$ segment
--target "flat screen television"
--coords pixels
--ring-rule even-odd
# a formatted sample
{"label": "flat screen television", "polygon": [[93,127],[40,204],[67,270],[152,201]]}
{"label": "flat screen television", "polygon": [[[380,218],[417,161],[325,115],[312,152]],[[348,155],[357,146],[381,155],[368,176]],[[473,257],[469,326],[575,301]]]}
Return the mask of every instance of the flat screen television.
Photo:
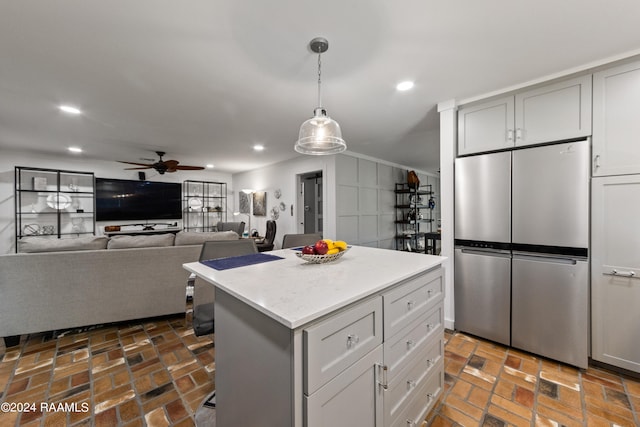
{"label": "flat screen television", "polygon": [[177,219],[182,219],[181,196],[181,183],[175,183],[144,181],[127,180],[103,178],[96,178],[96,221]]}

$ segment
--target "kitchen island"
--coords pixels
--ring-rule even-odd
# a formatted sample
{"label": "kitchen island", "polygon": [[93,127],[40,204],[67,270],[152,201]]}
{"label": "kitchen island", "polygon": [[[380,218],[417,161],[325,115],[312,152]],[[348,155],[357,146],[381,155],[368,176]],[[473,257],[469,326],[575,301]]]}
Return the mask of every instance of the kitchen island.
{"label": "kitchen island", "polygon": [[287,249],[264,253],[281,257],[273,261],[224,270],[216,270],[198,262],[183,265],[186,269],[215,286],[216,292],[215,325],[217,426],[362,426],[418,425],[436,400],[443,387],[443,306],[444,287],[441,264],[444,257],[354,246],[338,260],[327,264],[308,264],[297,257],[295,250]]}

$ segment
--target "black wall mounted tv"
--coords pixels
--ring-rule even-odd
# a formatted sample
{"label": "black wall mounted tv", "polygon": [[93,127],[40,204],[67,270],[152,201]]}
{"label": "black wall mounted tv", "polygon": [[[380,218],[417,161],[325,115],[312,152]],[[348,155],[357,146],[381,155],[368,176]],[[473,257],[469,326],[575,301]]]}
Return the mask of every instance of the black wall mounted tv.
{"label": "black wall mounted tv", "polygon": [[103,178],[96,178],[96,221],[134,220],[182,219],[181,199],[181,183],[175,183],[127,180]]}

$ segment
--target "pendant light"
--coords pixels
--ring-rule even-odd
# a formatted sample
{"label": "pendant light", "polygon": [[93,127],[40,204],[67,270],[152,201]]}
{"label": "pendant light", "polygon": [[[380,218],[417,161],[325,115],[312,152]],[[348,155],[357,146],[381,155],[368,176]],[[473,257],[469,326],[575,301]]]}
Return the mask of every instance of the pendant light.
{"label": "pendant light", "polygon": [[314,116],[303,123],[300,128],[298,140],[295,145],[295,151],[303,154],[316,155],[326,155],[339,153],[346,150],[346,144],[342,137],[340,127],[338,123],[327,116],[326,110],[322,107],[321,100],[321,54],[328,50],[328,41],[320,36],[310,41],[309,46],[312,51],[318,54],[318,104],[314,111]]}

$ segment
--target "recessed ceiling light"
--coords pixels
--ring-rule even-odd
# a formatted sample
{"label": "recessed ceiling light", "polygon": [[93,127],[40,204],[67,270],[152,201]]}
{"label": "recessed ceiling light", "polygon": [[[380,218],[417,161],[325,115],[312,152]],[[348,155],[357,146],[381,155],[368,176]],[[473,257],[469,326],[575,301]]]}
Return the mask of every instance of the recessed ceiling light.
{"label": "recessed ceiling light", "polygon": [[75,153],[79,153],[83,152],[82,148],[78,147],[68,147],[68,150],[71,152]]}
{"label": "recessed ceiling light", "polygon": [[412,81],[404,81],[397,84],[396,89],[399,91],[406,91],[412,89],[414,86],[414,82]]}
{"label": "recessed ceiling light", "polygon": [[82,114],[82,112],[79,108],[69,105],[60,105],[58,108],[62,111],[66,113],[74,115],[78,115]]}
{"label": "recessed ceiling light", "polygon": [[215,168],[214,167],[214,165],[212,164],[208,164],[207,163],[206,168],[211,169]]}
{"label": "recessed ceiling light", "polygon": [[262,151],[264,150],[264,146],[260,144],[257,144],[253,146],[253,149],[256,151]]}

